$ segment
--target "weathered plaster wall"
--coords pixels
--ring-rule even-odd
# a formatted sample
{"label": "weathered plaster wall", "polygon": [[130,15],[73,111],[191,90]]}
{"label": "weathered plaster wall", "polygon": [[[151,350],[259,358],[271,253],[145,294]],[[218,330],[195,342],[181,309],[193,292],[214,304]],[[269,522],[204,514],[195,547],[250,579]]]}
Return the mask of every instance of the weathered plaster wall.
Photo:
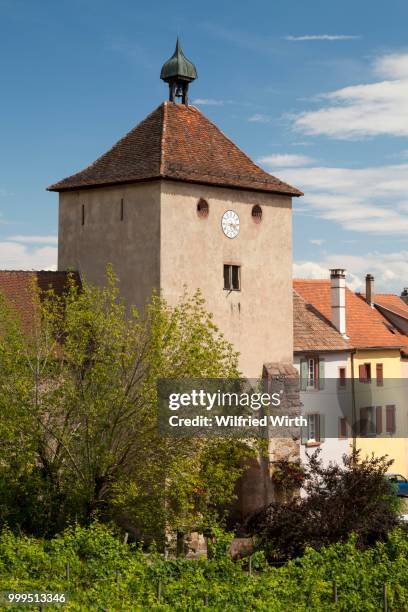
{"label": "weathered plaster wall", "polygon": [[[164,295],[172,304],[178,301],[185,284],[190,292],[200,288],[207,302],[208,309],[214,313],[215,321],[241,354],[240,365],[244,374],[253,377],[260,376],[263,363],[273,361],[292,363],[293,340],[292,319],[292,254],[291,197],[215,187],[165,181],[162,185],[161,206],[161,239],[160,284]],[[223,286],[223,267],[225,263],[241,265],[241,291],[224,291]],[[230,208],[240,216],[240,233],[235,239],[229,239],[223,234],[221,226],[222,214]],[[209,203],[209,214],[207,218],[199,218],[196,209],[199,198],[203,198]],[[252,207],[256,204],[260,205],[263,212],[261,223],[256,224],[251,215]]]}
{"label": "weathered plaster wall", "polygon": [[[73,192],[64,192],[60,194],[59,218],[59,241],[58,270],[76,269],[91,282],[97,284],[104,284],[106,265],[111,263],[115,272],[119,277],[120,290],[127,302],[141,308],[149,297],[153,288],[159,289],[160,267],[160,182],[89,189]],[[121,220],[121,199],[123,199],[123,220]],[[82,225],[82,206],[84,206],[84,225]]]}

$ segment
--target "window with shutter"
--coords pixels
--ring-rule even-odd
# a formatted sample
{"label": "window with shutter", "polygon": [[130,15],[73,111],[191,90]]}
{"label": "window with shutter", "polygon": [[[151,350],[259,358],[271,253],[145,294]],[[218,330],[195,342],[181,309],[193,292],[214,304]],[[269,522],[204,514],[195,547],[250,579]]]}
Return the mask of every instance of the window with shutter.
{"label": "window with shutter", "polygon": [[366,382],[371,382],[371,364],[369,363],[365,363],[364,366],[365,366],[365,370]]}
{"label": "window with shutter", "polygon": [[382,433],[382,408],[381,406],[377,406],[376,409],[376,434],[379,435]]}
{"label": "window with shutter", "polygon": [[318,387],[320,390],[324,389],[325,383],[325,359],[320,357],[318,361]]}
{"label": "window with shutter", "polygon": [[387,406],[386,407],[386,433],[389,434],[394,434],[396,430],[395,405],[389,405]]}
{"label": "window with shutter", "polygon": [[384,382],[383,375],[383,364],[381,363],[377,363],[376,366],[376,382],[377,386],[383,386]]}
{"label": "window with shutter", "polygon": [[371,364],[369,363],[366,363],[359,365],[359,381],[363,383],[367,383],[371,382]]}
{"label": "window with shutter", "polygon": [[[304,428],[305,432],[302,431],[302,437],[305,441],[304,443],[307,445],[315,445],[319,444],[322,440],[322,419],[321,421],[322,416],[317,413],[309,414],[307,416],[308,425]],[[323,425],[324,428],[324,422]]]}
{"label": "window with shutter", "polygon": [[347,419],[344,417],[340,417],[339,420],[339,439],[347,439],[348,437]]}
{"label": "window with shutter", "polygon": [[307,389],[308,373],[308,364],[306,359],[301,359],[300,364],[300,387],[301,391],[305,391]]}
{"label": "window with shutter", "polygon": [[368,409],[366,408],[361,408],[360,411],[360,435],[362,436],[366,436],[368,431]]}

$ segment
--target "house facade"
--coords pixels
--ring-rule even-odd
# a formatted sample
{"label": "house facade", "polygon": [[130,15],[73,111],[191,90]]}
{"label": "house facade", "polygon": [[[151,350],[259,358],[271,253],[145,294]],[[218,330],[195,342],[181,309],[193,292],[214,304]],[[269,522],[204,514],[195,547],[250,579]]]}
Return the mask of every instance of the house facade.
{"label": "house facade", "polygon": [[347,401],[345,405],[348,421],[353,425],[353,447],[360,448],[362,455],[387,455],[394,461],[391,471],[406,475],[408,471],[408,449],[407,445],[408,425],[408,403],[407,380],[404,376],[404,365],[402,357],[408,338],[393,325],[363,296],[354,293],[343,284],[339,288],[338,275],[345,279],[344,270],[332,270],[331,280],[295,280],[294,285],[295,290],[327,319],[332,321],[348,345],[349,353],[346,369]]}
{"label": "house facade", "polygon": [[326,465],[332,461],[340,463],[343,455],[348,453],[351,439],[351,434],[341,401],[337,397],[346,386],[347,372],[350,350],[347,343],[331,322],[323,316],[294,290],[294,366],[298,370],[300,379],[300,396],[302,415],[307,417],[308,426],[302,428],[300,456],[302,462],[306,462],[308,456],[318,448],[320,449],[320,457]]}

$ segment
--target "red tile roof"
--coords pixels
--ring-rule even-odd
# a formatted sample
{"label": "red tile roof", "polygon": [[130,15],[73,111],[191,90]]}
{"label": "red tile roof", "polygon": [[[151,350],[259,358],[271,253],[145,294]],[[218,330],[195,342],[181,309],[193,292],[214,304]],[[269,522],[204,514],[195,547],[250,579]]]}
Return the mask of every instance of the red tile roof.
{"label": "red tile roof", "polygon": [[[360,297],[346,287],[346,332],[349,339],[348,343],[351,348],[400,348],[407,345],[407,337],[399,333],[376,309],[372,308]],[[326,319],[331,320],[331,285],[330,280],[295,279],[293,283],[295,289],[307,302],[315,307]]]}
{"label": "red tile roof", "polygon": [[388,310],[403,318],[408,319],[408,305],[399,296],[392,294],[375,294],[374,300],[375,304]]}
{"label": "red tile roof", "polygon": [[293,319],[294,341],[294,352],[321,351],[345,351],[350,350],[348,344],[336,329],[315,307],[307,303],[295,290],[293,293]]}
{"label": "red tile roof", "polygon": [[[68,272],[44,271],[0,271],[0,291],[15,309],[21,321],[24,331],[31,331],[36,313],[35,302],[33,298],[33,291],[36,287],[41,291],[45,291],[51,287],[57,295],[62,295],[67,286],[68,278]],[[79,274],[74,273],[74,279],[80,284]]]}
{"label": "red tile roof", "polygon": [[106,153],[85,169],[48,187],[49,191],[59,191],[72,190],[122,183],[130,183],[161,178],[197,183],[300,196],[302,192],[274,177],[260,168],[195,107],[169,102],[164,102],[118,142]]}

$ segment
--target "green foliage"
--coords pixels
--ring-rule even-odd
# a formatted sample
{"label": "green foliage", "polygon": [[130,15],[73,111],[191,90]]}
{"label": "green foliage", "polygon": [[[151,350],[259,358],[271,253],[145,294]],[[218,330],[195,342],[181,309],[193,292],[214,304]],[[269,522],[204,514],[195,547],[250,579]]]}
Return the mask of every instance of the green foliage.
{"label": "green foliage", "polygon": [[160,436],[157,427],[157,378],[233,378],[238,376],[237,354],[216,327],[200,293],[185,295],[174,308],[154,294],[143,315],[133,308],[129,311],[120,297],[116,279],[109,268],[105,287],[83,286],[80,290],[72,279],[64,298],[58,297],[51,291],[40,293],[33,287],[31,298],[33,306],[32,329],[23,329],[9,304],[0,299],[0,407],[3,417],[0,426],[3,444],[0,449],[0,522],[32,534],[49,536],[62,530],[71,520],[86,524],[96,516],[108,520],[113,517],[131,526],[135,534],[164,543],[165,532],[189,532],[207,521],[219,521],[219,509],[232,501],[236,481],[242,471],[243,460],[253,452],[243,442],[221,440],[173,439]]}
{"label": "green foliage", "polygon": [[[359,550],[353,537],[346,542],[332,545],[319,551],[308,549],[303,557],[276,568],[267,565],[261,553],[256,553],[252,559],[252,575],[248,576],[248,559],[235,563],[224,555],[208,560],[165,559],[156,553],[146,554],[136,547],[123,544],[114,530],[96,523],[87,528],[75,526],[49,541],[16,536],[6,528],[0,535],[0,590],[69,592],[70,598],[66,610],[177,610],[184,611],[209,609],[222,611],[253,610],[284,612],[289,609],[301,612],[327,610],[374,612],[382,608],[384,582],[388,588],[388,605],[390,610],[406,610],[408,606],[408,540],[406,532],[397,528],[386,541],[364,551]],[[339,601],[334,605],[332,596],[333,581],[336,581]],[[69,580],[65,574],[69,562]]]}

